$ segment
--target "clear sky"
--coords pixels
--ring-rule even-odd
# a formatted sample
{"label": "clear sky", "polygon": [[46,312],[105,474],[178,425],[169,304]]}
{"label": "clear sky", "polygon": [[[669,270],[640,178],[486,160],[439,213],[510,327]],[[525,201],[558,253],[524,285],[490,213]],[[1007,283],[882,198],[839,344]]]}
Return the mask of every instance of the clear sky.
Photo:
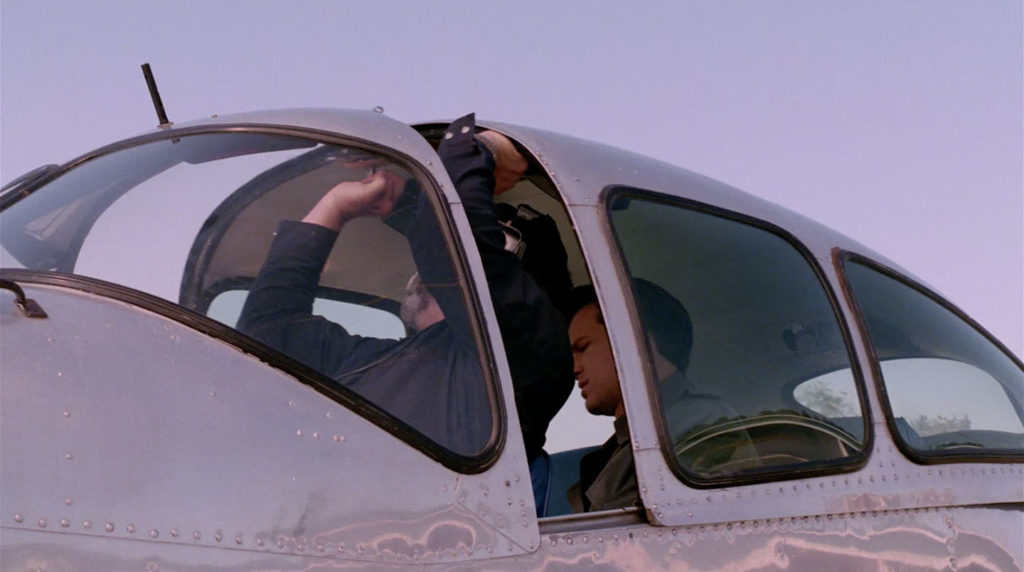
{"label": "clear sky", "polygon": [[76,1],[0,0],[0,178],[4,183],[40,164],[65,161],[100,145],[153,128],[157,121],[138,66],[151,62],[171,121],[264,108],[309,107],[385,108],[388,115],[407,122],[451,118],[475,110],[483,118],[554,130],[644,153],[719,179],[827,224],[895,260],[960,306],[1020,355],[1024,354],[1024,52],[1021,0],[923,1],[870,0],[617,2],[329,1]]}

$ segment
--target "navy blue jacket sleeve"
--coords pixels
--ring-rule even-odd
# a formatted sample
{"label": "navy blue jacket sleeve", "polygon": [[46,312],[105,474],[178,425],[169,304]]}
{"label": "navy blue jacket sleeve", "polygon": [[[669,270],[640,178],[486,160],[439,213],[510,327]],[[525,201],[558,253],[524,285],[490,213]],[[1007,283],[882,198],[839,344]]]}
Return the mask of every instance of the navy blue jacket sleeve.
{"label": "navy blue jacket sleeve", "polygon": [[542,450],[548,425],[570,394],[573,385],[572,360],[566,324],[563,317],[545,293],[524,270],[517,256],[504,248],[505,238],[497,217],[493,198],[495,162],[489,151],[474,139],[474,117],[470,115],[453,123],[439,146],[438,152],[462,201],[482,260],[489,289],[503,339],[514,385],[516,402],[528,457],[531,461]]}
{"label": "navy blue jacket sleeve", "polygon": [[244,305],[237,327],[242,332],[333,378],[368,362],[399,342],[353,335],[340,325],[311,313],[322,269],[337,237],[337,232],[318,225],[292,221],[282,221],[268,253],[267,259],[256,278]]}
{"label": "navy blue jacket sleeve", "polygon": [[471,355],[478,356],[475,336],[461,286],[445,239],[438,224],[437,217],[425,193],[419,192],[414,219],[406,232],[415,264],[421,281],[438,303],[452,332],[454,340],[461,350]]}

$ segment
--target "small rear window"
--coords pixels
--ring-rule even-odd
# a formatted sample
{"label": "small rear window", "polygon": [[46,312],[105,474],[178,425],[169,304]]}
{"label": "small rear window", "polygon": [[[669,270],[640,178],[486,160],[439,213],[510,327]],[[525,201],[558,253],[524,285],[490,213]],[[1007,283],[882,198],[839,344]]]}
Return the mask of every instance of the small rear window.
{"label": "small rear window", "polygon": [[1018,362],[938,296],[896,274],[858,257],[847,256],[843,264],[844,272],[867,330],[881,376],[891,424],[902,445],[911,457],[919,461],[993,459],[1005,456],[1019,461],[1024,451],[1024,372]]}

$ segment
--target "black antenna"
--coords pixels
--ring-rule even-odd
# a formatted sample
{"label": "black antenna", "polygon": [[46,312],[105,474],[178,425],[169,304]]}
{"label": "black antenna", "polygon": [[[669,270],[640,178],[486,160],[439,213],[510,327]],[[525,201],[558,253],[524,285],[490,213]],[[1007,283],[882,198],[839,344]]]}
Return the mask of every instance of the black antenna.
{"label": "black antenna", "polygon": [[168,119],[151,70],[149,63],[144,63],[141,67],[149,89],[158,118],[160,127],[166,127],[171,125]]}

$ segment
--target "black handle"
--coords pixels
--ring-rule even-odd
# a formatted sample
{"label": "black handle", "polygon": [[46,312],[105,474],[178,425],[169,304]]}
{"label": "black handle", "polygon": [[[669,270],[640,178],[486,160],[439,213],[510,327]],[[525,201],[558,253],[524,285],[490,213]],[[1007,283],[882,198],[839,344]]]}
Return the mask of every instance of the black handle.
{"label": "black handle", "polygon": [[0,279],[0,288],[7,289],[15,293],[16,298],[15,303],[28,318],[48,318],[47,314],[38,303],[31,299],[26,298],[23,289],[16,283],[12,281],[4,279]]}

